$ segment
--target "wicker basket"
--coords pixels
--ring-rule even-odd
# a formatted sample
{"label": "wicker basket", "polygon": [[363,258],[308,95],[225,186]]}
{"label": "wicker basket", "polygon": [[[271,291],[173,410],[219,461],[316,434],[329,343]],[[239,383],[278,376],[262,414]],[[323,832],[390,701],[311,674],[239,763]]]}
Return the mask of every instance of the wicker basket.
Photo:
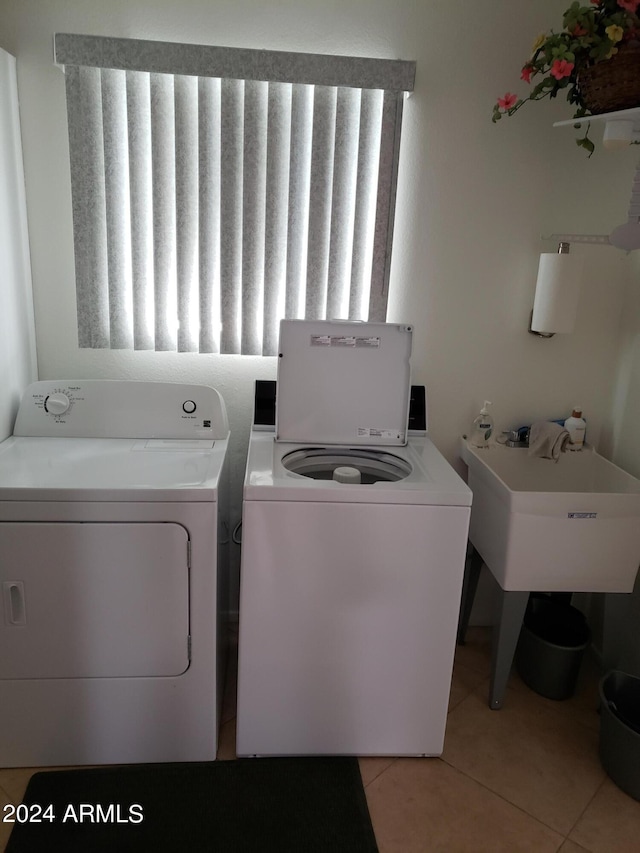
{"label": "wicker basket", "polygon": [[600,62],[582,70],[579,77],[580,92],[585,105],[592,114],[596,114],[640,106],[640,42],[633,41],[620,45],[618,52],[611,59]]}

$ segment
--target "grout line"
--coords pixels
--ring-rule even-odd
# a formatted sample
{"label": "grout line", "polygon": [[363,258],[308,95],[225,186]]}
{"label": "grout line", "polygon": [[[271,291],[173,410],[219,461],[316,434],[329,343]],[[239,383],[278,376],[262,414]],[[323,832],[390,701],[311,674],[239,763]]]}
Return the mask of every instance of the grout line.
{"label": "grout line", "polygon": [[568,839],[568,835],[566,835],[555,827],[551,826],[540,818],[530,813],[523,807],[513,802],[494,790],[484,783],[459,768],[456,767],[441,757],[439,758],[449,767],[481,787],[489,793],[498,798],[527,817],[554,833],[562,839],[556,853],[560,850],[562,846]]}
{"label": "grout line", "polygon": [[[607,781],[608,777],[605,773],[605,775],[601,782],[598,786],[580,814],[572,826],[567,836],[567,840],[570,840],[569,837],[574,830],[601,790]],[[578,842],[571,842],[576,844]]]}
{"label": "grout line", "polygon": [[[522,807],[512,802],[502,795],[488,787],[478,780],[451,764],[443,758],[442,759],[446,764],[466,776],[492,793],[549,829],[559,835],[563,834],[556,827],[550,826],[544,821],[528,812]],[[574,830],[576,826],[599,792],[606,781],[606,774],[602,781],[598,786],[569,830],[559,848],[566,841],[570,840],[569,836]],[[485,688],[490,678],[488,678],[475,689],[471,691],[467,696],[450,709],[448,714],[457,708],[473,694],[478,693]],[[544,705],[544,711],[551,715],[565,715],[566,711],[551,706]],[[574,721],[581,729],[593,732],[594,728],[580,717]],[[518,687],[510,686],[508,682],[505,694],[505,702],[508,695],[509,691],[517,691]],[[460,662],[462,666],[466,666],[467,669],[472,669],[465,663]]]}
{"label": "grout line", "polygon": [[[447,717],[457,709],[473,695],[479,687],[469,691],[465,696],[461,697],[459,701],[449,707],[447,713]],[[445,739],[446,737],[446,731],[445,733]]]}
{"label": "grout line", "polygon": [[443,761],[447,766],[479,785],[487,791],[494,795],[545,827],[563,838],[562,842],[556,853],[560,850],[565,841],[571,840],[569,836],[606,781],[606,776],[598,786],[593,794],[576,820],[566,834],[547,823],[539,817],[530,813],[525,807],[513,802],[480,780],[446,760],[443,756],[439,756],[439,760]]}
{"label": "grout line", "polygon": [[[393,757],[388,765],[379,772],[376,776],[371,779],[365,784],[363,782],[363,786],[366,790],[372,783],[378,779],[398,761],[400,757]],[[360,756],[357,758],[366,758],[370,756]]]}

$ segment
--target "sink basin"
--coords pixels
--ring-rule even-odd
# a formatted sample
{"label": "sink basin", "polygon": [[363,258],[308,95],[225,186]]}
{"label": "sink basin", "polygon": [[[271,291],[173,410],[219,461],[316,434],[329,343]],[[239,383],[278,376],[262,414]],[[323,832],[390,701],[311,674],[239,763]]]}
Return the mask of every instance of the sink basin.
{"label": "sink basin", "polygon": [[562,453],[558,462],[531,456],[526,448],[510,448],[500,444],[477,449],[461,438],[460,456],[468,467],[468,483],[473,493],[469,538],[503,590],[542,591],[632,592],[640,560],[640,481],[616,466],[587,446],[582,451]]}

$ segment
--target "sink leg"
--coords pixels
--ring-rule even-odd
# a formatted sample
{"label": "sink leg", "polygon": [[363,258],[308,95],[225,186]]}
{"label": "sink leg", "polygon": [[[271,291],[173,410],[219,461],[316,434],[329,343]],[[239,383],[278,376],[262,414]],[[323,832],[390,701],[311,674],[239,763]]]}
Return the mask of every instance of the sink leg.
{"label": "sink leg", "polygon": [[465,644],[469,620],[477,589],[479,577],[483,563],[482,558],[476,549],[471,544],[471,552],[465,566],[463,585],[458,628],[457,642],[460,646]]}
{"label": "sink leg", "polygon": [[[604,672],[609,670],[626,668],[630,664],[628,650],[634,646],[625,635],[625,627],[633,625],[632,602],[632,596],[627,593],[605,593],[604,598],[604,605],[602,639],[602,652]],[[633,668],[628,670],[633,673]]]}
{"label": "sink leg", "polygon": [[494,628],[491,678],[489,704],[490,708],[498,710],[502,707],[507,684],[529,596],[529,591],[507,591],[501,590],[500,608],[497,623]]}

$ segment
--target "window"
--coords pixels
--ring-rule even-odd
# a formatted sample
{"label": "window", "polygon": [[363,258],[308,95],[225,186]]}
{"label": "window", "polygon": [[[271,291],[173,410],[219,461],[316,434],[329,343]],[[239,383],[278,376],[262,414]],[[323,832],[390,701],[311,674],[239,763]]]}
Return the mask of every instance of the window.
{"label": "window", "polygon": [[63,34],[55,35],[55,61],[65,67],[70,149],[79,341],[80,347],[170,350],[274,355],[276,348],[280,318],[385,320],[403,96],[413,88],[414,62],[261,51]]}

